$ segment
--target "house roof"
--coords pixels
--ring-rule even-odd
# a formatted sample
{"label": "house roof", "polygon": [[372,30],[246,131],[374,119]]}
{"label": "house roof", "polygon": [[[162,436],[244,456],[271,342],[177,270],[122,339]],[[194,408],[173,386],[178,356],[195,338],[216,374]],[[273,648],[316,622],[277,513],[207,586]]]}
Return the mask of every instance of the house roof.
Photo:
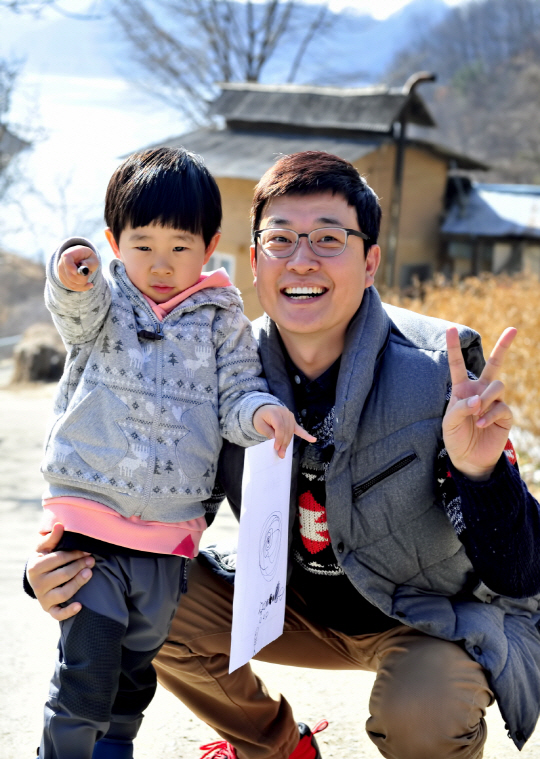
{"label": "house roof", "polygon": [[512,185],[473,183],[469,191],[461,201],[456,200],[450,208],[441,229],[443,234],[455,236],[466,236],[498,238],[505,237],[526,237],[540,239],[540,185]]}
{"label": "house roof", "polygon": [[[251,131],[228,129],[205,128],[190,133],[160,141],[159,145],[170,147],[182,147],[202,155],[209,170],[217,177],[248,179],[257,182],[265,171],[274,164],[278,157],[296,152],[311,150],[335,154],[353,163],[377,149],[384,143],[392,142],[391,138],[380,135],[366,136],[362,139],[345,136],[279,132]],[[439,157],[450,165],[465,169],[486,169],[486,165],[431,142],[419,140],[412,140],[408,143]]]}
{"label": "house roof", "polygon": [[218,177],[247,179],[257,182],[265,171],[272,166],[280,156],[305,150],[322,151],[339,155],[352,163],[376,149],[381,141],[362,141],[323,136],[308,136],[300,134],[256,133],[226,129],[205,128],[186,134],[162,141],[158,144],[168,147],[183,147],[203,156],[205,163],[212,174]]}
{"label": "house roof", "polygon": [[405,112],[408,123],[426,127],[436,127],[435,122],[423,100],[414,91],[410,94],[399,88],[376,87],[346,88],[288,85],[266,85],[246,83],[222,83],[220,96],[212,103],[210,114],[223,116],[228,126],[262,124],[277,127],[325,130],[332,129],[390,133],[394,124]]}

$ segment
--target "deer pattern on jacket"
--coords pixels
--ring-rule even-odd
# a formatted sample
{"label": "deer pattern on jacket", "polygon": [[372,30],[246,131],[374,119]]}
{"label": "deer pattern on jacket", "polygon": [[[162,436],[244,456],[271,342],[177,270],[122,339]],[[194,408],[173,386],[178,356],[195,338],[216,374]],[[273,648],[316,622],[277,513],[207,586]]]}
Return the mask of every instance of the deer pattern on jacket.
{"label": "deer pattern on jacket", "polygon": [[139,445],[132,445],[130,451],[135,457],[126,456],[119,462],[119,466],[123,477],[132,477],[134,471],[144,463],[149,458],[149,449],[147,446]]}
{"label": "deer pattern on jacket", "polygon": [[209,365],[209,361],[213,353],[213,349],[212,346],[196,346],[195,351],[197,358],[195,359],[184,359],[184,368],[188,377],[193,378],[195,373],[199,368],[203,367],[207,368]]}

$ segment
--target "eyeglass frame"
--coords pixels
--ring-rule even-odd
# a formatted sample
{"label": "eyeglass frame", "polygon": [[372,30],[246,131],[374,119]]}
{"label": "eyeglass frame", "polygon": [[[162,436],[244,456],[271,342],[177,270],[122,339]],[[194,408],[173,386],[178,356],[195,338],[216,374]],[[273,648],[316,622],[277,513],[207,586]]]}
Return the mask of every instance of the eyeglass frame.
{"label": "eyeglass frame", "polygon": [[[294,230],[282,227],[260,229],[253,232],[253,242],[256,248],[258,241],[262,251],[267,257],[278,259],[284,259],[289,258],[294,255],[300,243],[300,238],[306,237],[311,250],[318,258],[336,257],[342,254],[345,250],[348,243],[348,239],[350,235],[356,236],[366,241],[370,239],[369,235],[356,230],[338,226],[327,226],[313,229],[308,233],[299,233]],[[296,245],[290,253],[284,256],[276,256],[268,253],[264,248],[258,239],[261,233],[272,229],[276,231],[281,231],[291,232],[297,235]],[[345,244],[342,250],[338,253],[331,255],[321,255],[314,250],[311,242],[310,235],[315,232],[323,230],[324,229],[336,229],[343,230],[346,234]]]}

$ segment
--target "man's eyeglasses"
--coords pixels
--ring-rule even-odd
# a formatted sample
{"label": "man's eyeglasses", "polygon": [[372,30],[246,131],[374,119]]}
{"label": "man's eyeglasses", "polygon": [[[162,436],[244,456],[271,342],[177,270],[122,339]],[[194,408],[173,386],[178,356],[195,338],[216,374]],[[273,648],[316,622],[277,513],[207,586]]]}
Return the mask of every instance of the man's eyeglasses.
{"label": "man's eyeglasses", "polygon": [[259,243],[263,251],[268,257],[279,258],[286,258],[292,256],[296,250],[302,237],[306,237],[311,249],[315,255],[322,257],[334,257],[340,255],[345,249],[350,235],[356,236],[368,241],[369,236],[356,230],[338,227],[325,227],[313,230],[309,233],[298,233],[294,230],[270,228],[255,231],[254,236],[255,244]]}

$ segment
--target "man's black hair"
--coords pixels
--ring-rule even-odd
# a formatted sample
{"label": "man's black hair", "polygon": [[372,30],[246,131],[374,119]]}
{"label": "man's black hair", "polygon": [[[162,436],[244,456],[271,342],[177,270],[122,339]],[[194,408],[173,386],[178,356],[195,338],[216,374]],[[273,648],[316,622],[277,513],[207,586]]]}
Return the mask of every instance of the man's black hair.
{"label": "man's black hair", "polygon": [[348,204],[356,209],[359,228],[370,237],[364,243],[365,254],[377,242],[380,229],[381,209],[377,195],[351,163],[335,155],[317,151],[305,151],[281,157],[264,175],[255,188],[251,212],[251,223],[252,233],[258,229],[264,209],[273,199],[287,195],[301,196],[328,192],[343,196]]}

